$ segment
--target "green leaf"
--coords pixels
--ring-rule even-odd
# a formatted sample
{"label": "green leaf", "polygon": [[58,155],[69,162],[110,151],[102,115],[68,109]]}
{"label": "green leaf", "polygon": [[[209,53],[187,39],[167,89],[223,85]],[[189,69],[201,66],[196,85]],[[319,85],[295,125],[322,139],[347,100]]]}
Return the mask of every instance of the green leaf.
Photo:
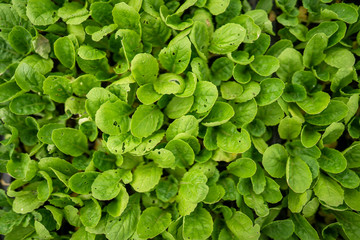
{"label": "green leaf", "polygon": [[323,126],[330,125],[331,123],[339,121],[343,119],[347,115],[348,111],[348,107],[343,102],[336,100],[331,100],[327,107],[323,111],[318,114],[314,115],[306,115],[305,120],[309,123],[318,126]]}
{"label": "green leaf", "polygon": [[45,239],[52,239],[52,237],[50,233],[43,224],[37,221],[35,221],[34,224],[35,229],[40,238]]}
{"label": "green leaf", "polygon": [[120,181],[121,177],[120,172],[117,170],[107,170],[98,175],[92,184],[91,187],[92,196],[96,199],[101,200],[110,200],[116,197],[119,193],[121,189]]}
{"label": "green leaf", "polygon": [[44,171],[48,173],[51,177],[56,176],[53,174],[53,170],[56,170],[66,175],[70,176],[76,173],[77,173],[78,170],[69,162],[65,160],[55,157],[44,157],[46,158],[41,158],[38,164],[39,169]]}
{"label": "green leaf", "polygon": [[57,6],[50,0],[29,0],[27,4],[26,10],[26,14],[32,24],[42,26],[53,24],[60,18],[57,14]]}
{"label": "green leaf", "polygon": [[287,86],[286,84],[284,91],[282,95],[282,98],[287,102],[296,102],[305,100],[307,94],[306,93],[306,89],[302,85],[296,84],[288,84]]}
{"label": "green leaf", "polygon": [[250,148],[251,144],[250,136],[248,132],[244,129],[242,129],[241,132],[237,132],[236,126],[228,122],[218,127],[217,132],[217,144],[219,148],[226,152],[233,153],[241,153],[246,151]]}
{"label": "green leaf", "polygon": [[133,181],[131,182],[131,186],[138,192],[147,192],[153,189],[159,182],[160,178],[162,174],[162,169],[158,167],[153,163],[149,163],[144,165],[139,166],[135,169],[133,177]]}
{"label": "green leaf", "polygon": [[157,93],[162,94],[174,94],[181,93],[184,91],[185,87],[185,82],[183,78],[179,75],[171,73],[164,73],[166,74],[161,74],[158,79],[154,82],[154,88]]}
{"label": "green leaf", "polygon": [[276,73],[280,78],[285,80],[290,79],[295,72],[300,71],[304,69],[303,63],[303,59],[302,55],[298,51],[293,48],[288,47],[290,48],[287,48],[283,51],[281,53],[278,57],[278,59],[280,62],[280,66]]}
{"label": "green leaf", "polygon": [[107,222],[105,230],[106,236],[109,240],[124,239],[129,239],[133,234],[136,230],[137,224],[139,220],[140,216],[140,207],[138,201],[138,196],[134,195],[134,196],[130,197],[128,206],[127,207],[120,218],[115,219],[109,218]]}
{"label": "green leaf", "polygon": [[253,225],[253,224],[250,218],[245,214],[239,211],[237,211],[228,219],[226,219],[226,224],[230,231],[234,234],[237,239],[243,240],[247,239],[250,240],[254,240],[259,238],[260,236],[260,226],[257,224]]}
{"label": "green leaf", "polygon": [[279,69],[280,66],[279,61],[278,59],[272,56],[269,56],[265,55],[263,56],[256,56],[254,60],[250,64],[251,69],[258,74],[262,76],[268,76],[275,72]]}
{"label": "green leaf", "polygon": [[152,83],[148,83],[143,85],[138,88],[136,94],[139,101],[146,105],[150,105],[154,103],[159,100],[162,96],[162,95],[156,92]]}
{"label": "green leaf", "polygon": [[308,125],[305,125],[302,130],[301,133],[301,141],[303,145],[304,146],[308,148],[315,146],[318,141],[320,140],[321,136],[321,134]]}
{"label": "green leaf", "polygon": [[345,150],[343,153],[345,158],[346,158],[348,164],[348,168],[355,168],[360,167],[359,154],[360,146],[359,142],[354,142],[351,146],[346,149]]}
{"label": "green leaf", "polygon": [[119,193],[114,200],[111,201],[107,207],[107,212],[113,217],[119,217],[123,213],[127,206],[129,200],[129,196],[124,186],[121,185],[120,187],[120,191]]}
{"label": "green leaf", "polygon": [[210,82],[202,81],[201,81],[197,83],[195,92],[194,93],[194,103],[192,107],[192,110],[197,112],[198,113],[204,113],[211,109],[214,105],[218,96],[218,92],[216,86]]}
{"label": "green leaf", "polygon": [[192,106],[194,101],[194,97],[192,96],[184,98],[176,97],[177,96],[173,97],[167,105],[165,109],[164,108],[164,113],[171,119],[175,119],[183,117],[183,116],[189,112]]}
{"label": "green leaf", "polygon": [[180,183],[179,194],[178,196],[189,202],[194,203],[198,203],[204,200],[208,194],[209,188],[206,184],[207,180],[207,178],[203,172],[197,171],[188,171],[190,172],[186,172],[182,178]]}
{"label": "green leaf", "polygon": [[173,153],[169,150],[165,149],[158,149],[149,153],[147,156],[148,159],[152,159],[159,167],[164,168],[174,168],[175,166],[175,157]]}
{"label": "green leaf", "polygon": [[285,220],[280,220],[272,222],[264,227],[262,231],[264,233],[269,237],[275,239],[285,239],[290,238],[294,231],[294,223],[289,219]]}
{"label": "green leaf", "polygon": [[14,227],[20,224],[23,219],[25,215],[19,215],[12,211],[7,211],[1,210],[0,221],[1,225],[0,229],[0,233],[3,235],[7,235],[8,234],[12,231]]}
{"label": "green leaf", "polygon": [[135,80],[140,86],[145,84],[154,82],[157,78],[159,71],[159,65],[157,61],[152,55],[146,53],[142,53],[136,55],[131,62],[131,73]]}
{"label": "green leaf", "polygon": [[69,180],[69,186],[72,191],[79,194],[87,194],[91,191],[91,187],[94,181],[97,177],[99,174],[98,172],[94,172],[88,171],[90,172],[80,172],[73,175]]}
{"label": "green leaf", "polygon": [[314,35],[313,35],[306,45],[304,52],[304,65],[309,68],[315,66],[319,65],[325,58],[325,54],[322,52],[326,49],[327,45],[328,39],[326,35],[322,33],[318,33]]}
{"label": "green leaf", "polygon": [[[112,135],[117,135],[124,132],[127,132],[129,129],[130,120],[128,116],[132,112],[132,108],[127,104],[120,100],[116,100],[118,101],[112,102],[108,101],[100,106],[96,113],[95,117],[95,121],[98,128],[103,132]],[[108,120],[111,119],[111,121]]]}
{"label": "green leaf", "polygon": [[63,209],[65,219],[69,222],[69,224],[76,227],[80,226],[81,222],[80,223],[80,218],[78,214],[78,209],[72,206],[72,205],[68,205],[64,207],[64,211]]}
{"label": "green leaf", "polygon": [[193,150],[189,144],[184,141],[180,139],[174,139],[172,140],[171,140],[166,144],[165,149],[170,151],[175,157],[175,164],[177,167],[184,168],[190,166],[194,163],[195,158],[195,154]]}
{"label": "green leaf", "polygon": [[84,7],[81,3],[75,2],[66,2],[58,11],[58,16],[62,18],[62,20],[68,24],[78,25],[85,21],[90,15],[88,11],[85,5]]}
{"label": "green leaf", "polygon": [[136,137],[146,137],[150,136],[153,132],[157,131],[162,126],[163,122],[164,115],[163,114],[155,105],[140,105],[135,111],[132,117],[131,122],[130,129],[131,127],[131,133]]}
{"label": "green leaf", "polygon": [[160,234],[167,229],[171,222],[171,214],[157,207],[149,207],[141,214],[137,227],[136,231],[139,237],[144,238],[152,238]]}
{"label": "green leaf", "polygon": [[215,30],[214,34],[213,34],[209,49],[210,52],[218,54],[226,54],[235,51],[244,39],[246,34],[245,35],[246,31],[241,25],[233,23],[228,23],[219,28]]}
{"label": "green leaf", "polygon": [[280,138],[289,140],[291,139],[295,139],[300,134],[301,130],[301,125],[302,125],[301,121],[297,118],[284,117],[280,122],[278,128],[278,130]]}
{"label": "green leaf", "polygon": [[331,206],[336,207],[342,204],[344,200],[344,191],[339,184],[330,178],[322,174],[320,174],[319,179],[317,183],[314,188],[314,192],[317,197],[322,201],[328,205]]}
{"label": "green leaf", "polygon": [[203,208],[198,207],[194,212],[193,212],[189,215],[184,217],[183,222],[183,235],[185,239],[208,239],[208,237],[210,237],[213,230],[213,222],[212,217],[208,211]]}
{"label": "green leaf", "polygon": [[325,131],[322,136],[322,140],[324,144],[329,144],[334,142],[342,135],[344,130],[345,130],[345,126],[341,123],[334,122],[325,129]]}
{"label": "green leaf", "polygon": [[95,2],[90,5],[90,13],[92,18],[97,22],[104,25],[110,24],[113,22],[112,11],[113,8],[112,5],[106,2]]}
{"label": "green leaf", "polygon": [[72,96],[72,88],[69,79],[64,77],[58,76],[48,76],[50,77],[46,78],[43,85],[44,93],[49,95],[51,99],[55,101],[60,103],[64,103],[68,97]]}
{"label": "green leaf", "polygon": [[79,96],[86,96],[87,93],[91,91],[91,89],[98,87],[100,87],[100,83],[101,84],[96,77],[90,74],[85,74],[80,76],[73,81],[71,83],[72,88],[74,93]]}
{"label": "green leaf", "polygon": [[230,0],[210,0],[208,1],[207,1],[205,6],[210,12],[210,13],[214,15],[218,15],[222,13],[226,10],[230,3]]}
{"label": "green leaf", "polygon": [[261,81],[260,85],[260,89],[261,89],[259,93],[256,97],[256,100],[259,106],[264,106],[272,103],[278,99],[282,94],[285,87],[285,85],[283,81],[279,79],[275,78],[271,78]]}
{"label": "green leaf", "polygon": [[99,109],[101,105],[107,101],[115,102],[118,98],[118,97],[109,91],[103,88],[98,87],[94,87],[96,88],[91,89],[86,96],[87,96],[86,105],[86,109],[87,111],[93,119],[95,119],[95,115],[97,110]]}
{"label": "green leaf", "polygon": [[332,178],[339,182],[343,187],[351,189],[357,188],[360,184],[360,177],[353,171],[349,169],[345,169],[343,172],[336,174],[329,174]]}
{"label": "green leaf", "polygon": [[310,224],[306,219],[306,218],[299,214],[295,214],[291,215],[291,220],[293,221],[295,228],[295,233],[300,239],[309,240],[313,239],[315,240],[320,239],[316,231]]}
{"label": "green leaf", "polygon": [[289,186],[294,192],[298,193],[302,193],[309,189],[312,182],[312,175],[310,170],[308,166],[300,157],[296,156],[297,157],[289,157],[287,161],[286,168],[286,179]]}
{"label": "green leaf", "polygon": [[232,75],[232,71],[234,66],[232,61],[229,58],[223,57],[216,59],[211,66],[211,70],[213,74],[212,79],[214,80],[212,80],[215,85],[219,85],[217,83],[219,80],[224,81],[226,81],[230,79]]}
{"label": "green leaf", "polygon": [[37,92],[41,92],[43,90],[42,88],[45,77],[40,72],[35,69],[29,64],[25,62],[21,62],[16,69],[15,74],[15,79],[17,84],[21,89],[26,91],[33,90]]}
{"label": "green leaf", "polygon": [[122,2],[115,5],[112,11],[113,19],[115,24],[117,24],[120,29],[129,29],[133,30],[138,33],[140,33],[140,15],[136,12],[134,8],[130,6],[123,2]]}
{"label": "green leaf", "polygon": [[169,180],[160,180],[160,181],[156,188],[156,194],[157,198],[164,202],[167,202],[171,200],[177,194],[178,190],[178,186],[176,180],[172,179],[167,179]]}
{"label": "green leaf", "polygon": [[256,165],[254,161],[252,159],[248,158],[240,158],[231,163],[227,166],[227,171],[232,174],[240,178],[247,178],[251,177],[255,174],[256,170]]}
{"label": "green leaf", "polygon": [[106,55],[106,53],[102,51],[92,47],[88,45],[83,45],[78,48],[77,53],[79,56],[81,58],[85,60],[98,60],[104,58]]}
{"label": "green leaf", "polygon": [[334,214],[336,217],[336,218],[340,223],[346,235],[349,239],[353,240],[357,239],[360,235],[359,227],[360,221],[360,217],[357,213],[349,211],[345,211],[341,212],[340,211],[338,212],[334,212]]}
{"label": "green leaf", "polygon": [[232,81],[227,81],[229,82],[225,82],[221,83],[220,88],[221,95],[224,99],[228,100],[232,100],[235,99],[241,95],[243,91],[243,89],[242,85]]}
{"label": "green leaf", "polygon": [[349,4],[341,3],[335,3],[330,5],[329,5],[321,11],[322,16],[329,18],[342,20],[343,21],[347,23],[352,24],[356,22],[358,18],[358,14],[355,8]]}
{"label": "green leaf", "polygon": [[159,59],[162,66],[167,70],[174,73],[179,74],[185,71],[190,61],[191,55],[191,43],[187,37],[185,37],[177,41],[173,41],[169,43],[168,47],[162,49],[160,53],[159,54]]}
{"label": "green leaf", "polygon": [[211,127],[218,126],[227,122],[233,117],[235,113],[233,109],[230,104],[223,102],[216,102],[212,108],[210,112],[201,123],[205,126],[207,127]]}
{"label": "green leaf", "polygon": [[85,206],[80,209],[80,219],[82,223],[85,227],[94,227],[97,225],[101,218],[101,209],[100,205],[96,199],[91,198],[91,199],[85,202]]}
{"label": "green leaf", "polygon": [[310,114],[318,114],[324,110],[328,105],[330,102],[330,95],[327,93],[320,91],[306,97],[304,100],[300,101],[297,102],[297,105],[307,113]]}
{"label": "green leaf", "polygon": [[127,152],[131,151],[137,147],[141,142],[140,138],[135,137],[129,133],[123,133],[119,135],[114,135],[109,137],[107,142],[107,146],[111,153],[116,154],[123,154]]}
{"label": "green leaf", "polygon": [[262,163],[265,169],[271,176],[276,178],[280,178],[284,176],[286,171],[286,167],[288,156],[288,155],[285,149],[282,145],[278,144],[273,144],[275,145],[272,145],[266,149],[263,155]]}
{"label": "green leaf", "polygon": [[340,152],[335,149],[325,147],[325,148],[322,149],[322,153],[321,156],[318,160],[321,169],[330,173],[339,173],[343,172],[346,168],[347,164],[347,162],[345,158]]}
{"label": "green leaf", "polygon": [[15,197],[12,208],[14,212],[18,213],[23,214],[29,213],[38,208],[44,204],[44,202],[38,199],[36,194],[32,191],[28,191],[23,194]]}
{"label": "green leaf", "polygon": [[11,31],[8,36],[8,41],[13,49],[17,51],[18,53],[22,54],[26,54],[30,51],[31,47],[31,40],[32,36],[31,35],[24,27],[20,26],[15,26]]}
{"label": "green leaf", "polygon": [[348,50],[344,48],[333,47],[327,51],[326,52],[326,57],[324,60],[327,64],[333,67],[340,68],[350,68],[354,66],[355,62],[355,58],[353,54]]}
{"label": "green leaf", "polygon": [[56,129],[52,131],[52,140],[58,149],[64,153],[73,156],[79,156],[85,152],[88,152],[88,148],[87,137],[80,131],[75,129],[69,128],[59,128],[61,129]]}
{"label": "green leaf", "polygon": [[235,114],[233,118],[231,120],[238,128],[243,126],[253,121],[258,111],[256,101],[253,99],[246,102],[240,103],[236,103],[232,104]]}
{"label": "green leaf", "polygon": [[28,93],[20,95],[12,100],[9,106],[11,111],[16,114],[19,115],[29,115],[38,113],[44,110],[45,108],[45,104],[46,104],[40,96],[35,94]]}
{"label": "green leaf", "polygon": [[19,95],[23,93],[22,89],[19,87],[15,81],[10,81],[0,84],[0,103],[6,102],[11,100]]}

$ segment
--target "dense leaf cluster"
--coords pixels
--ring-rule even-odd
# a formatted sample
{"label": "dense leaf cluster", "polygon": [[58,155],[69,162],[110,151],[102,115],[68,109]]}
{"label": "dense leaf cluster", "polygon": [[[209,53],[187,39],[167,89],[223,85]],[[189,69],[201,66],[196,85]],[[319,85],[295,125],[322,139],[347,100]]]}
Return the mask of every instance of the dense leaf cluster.
{"label": "dense leaf cluster", "polygon": [[357,71],[360,67],[360,33],[359,6],[347,1],[317,0],[260,0],[254,7],[245,0],[112,0],[107,1],[27,0],[0,0],[0,135],[4,136],[0,146],[0,172],[11,175],[13,180],[6,192],[0,191],[0,232],[7,239],[137,240],[148,239],[184,240],[272,239],[291,240],[342,239],[360,240],[360,144],[359,87]]}

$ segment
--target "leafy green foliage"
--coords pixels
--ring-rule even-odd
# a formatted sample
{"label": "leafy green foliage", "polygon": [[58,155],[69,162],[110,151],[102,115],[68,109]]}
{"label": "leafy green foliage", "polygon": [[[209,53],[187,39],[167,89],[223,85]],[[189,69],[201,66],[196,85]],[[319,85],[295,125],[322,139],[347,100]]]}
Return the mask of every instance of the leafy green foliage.
{"label": "leafy green foliage", "polygon": [[234,239],[245,240],[268,239],[290,240],[343,239],[360,240],[360,142],[359,79],[360,33],[359,5],[356,1],[296,0],[152,0],[100,1],[2,0],[0,11],[0,172],[12,176],[12,181],[6,191],[0,190],[0,233],[7,239],[117,239],[215,240]]}

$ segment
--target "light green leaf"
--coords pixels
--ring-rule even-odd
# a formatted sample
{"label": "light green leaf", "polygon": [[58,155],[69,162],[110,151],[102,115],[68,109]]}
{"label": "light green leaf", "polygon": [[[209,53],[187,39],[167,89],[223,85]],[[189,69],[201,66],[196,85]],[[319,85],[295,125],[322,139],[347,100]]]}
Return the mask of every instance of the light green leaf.
{"label": "light green leaf", "polygon": [[194,93],[194,103],[192,107],[192,110],[196,111],[198,113],[202,113],[206,112],[211,109],[214,105],[218,96],[218,91],[215,85],[210,82],[202,81],[201,81],[197,83],[195,92]]}
{"label": "light green leaf", "polygon": [[273,144],[275,145],[272,145],[266,149],[263,155],[262,163],[265,169],[271,176],[276,178],[280,178],[285,175],[286,169],[286,162],[287,164],[288,155],[285,149],[282,145],[278,144]]}
{"label": "light green leaf", "polygon": [[256,56],[254,60],[250,64],[251,69],[258,74],[262,76],[268,76],[275,72],[279,69],[280,66],[279,61],[278,59],[272,56],[264,55],[263,56],[259,55],[261,56]]}
{"label": "light green leaf", "polygon": [[331,100],[328,106],[323,111],[318,114],[314,115],[307,115],[305,118],[308,123],[318,126],[323,126],[330,125],[331,123],[339,121],[343,119],[347,115],[348,111],[348,107],[343,102],[336,100]]}
{"label": "light green leaf", "polygon": [[137,233],[139,237],[148,239],[156,236],[160,234],[167,229],[171,222],[171,214],[157,207],[149,207],[141,214],[137,227]]}
{"label": "light green leaf", "polygon": [[19,96],[13,99],[10,104],[9,107],[12,112],[18,115],[29,115],[33,114],[38,113],[44,110],[46,102],[38,95],[36,94],[27,93]]}
{"label": "light green leaf", "polygon": [[286,168],[286,176],[287,182],[289,186],[294,192],[298,193],[302,193],[309,189],[312,182],[312,175],[310,170],[308,166],[300,157],[296,156],[297,157],[289,157],[287,161]]}
{"label": "light green leaf", "polygon": [[207,180],[207,178],[204,173],[203,173],[199,171],[190,171],[186,173],[185,173],[180,183],[179,196],[180,197],[187,201],[194,203],[198,203],[204,200],[208,194],[209,188],[206,184]]}
{"label": "light green leaf", "polygon": [[60,103],[64,103],[68,97],[72,96],[72,89],[71,84],[69,79],[61,76],[48,76],[50,77],[46,78],[43,84],[44,93],[49,95],[51,99],[55,101]]}
{"label": "light green leaf", "polygon": [[153,105],[140,105],[135,111],[132,117],[131,122],[130,129],[131,127],[131,133],[136,137],[146,137],[150,136],[153,132],[157,131],[162,126],[164,117],[163,113],[159,110],[157,106]]}
{"label": "light green leaf", "polygon": [[340,185],[332,179],[322,174],[320,174],[319,179],[317,183],[314,188],[314,192],[317,197],[328,205],[331,206],[336,207],[342,204],[344,200],[344,191]]}
{"label": "light green leaf", "polygon": [[213,34],[209,49],[210,52],[218,54],[226,54],[235,51],[241,43],[244,40],[246,31],[241,25],[233,23],[228,23],[219,28],[215,30],[214,34]]}
{"label": "light green leaf", "polygon": [[208,211],[203,208],[198,207],[194,212],[193,212],[189,215],[184,217],[183,220],[183,235],[185,239],[195,239],[204,240],[209,238],[207,237],[210,237],[213,230],[213,222],[212,217]]}
{"label": "light green leaf", "polygon": [[247,178],[251,177],[255,174],[256,170],[256,165],[254,161],[252,159],[248,158],[242,158],[235,160],[236,161],[230,163],[227,167],[227,171],[232,174],[240,178]]}
{"label": "light green leaf", "polygon": [[319,65],[325,58],[325,54],[322,52],[326,49],[327,45],[328,39],[326,35],[322,33],[317,33],[310,39],[306,45],[304,52],[304,58],[303,56],[304,65],[309,68],[315,66]]}
{"label": "light green leaf", "polygon": [[95,199],[102,200],[110,200],[116,197],[119,193],[121,189],[120,181],[121,177],[121,173],[117,170],[107,170],[98,175],[94,181],[91,186],[92,195]]}
{"label": "light green leaf", "polygon": [[301,122],[298,118],[294,117],[292,118],[288,117],[284,117],[280,122],[278,127],[278,131],[280,136],[280,138],[284,139],[288,139],[288,140],[296,138],[300,134],[301,130],[302,123]]}
{"label": "light green leaf", "polygon": [[94,227],[97,225],[101,218],[101,208],[97,200],[92,198],[91,199],[85,202],[85,206],[80,209],[80,219],[82,223],[85,227]]}
{"label": "light green leaf", "polygon": [[259,93],[256,97],[256,100],[259,106],[263,106],[268,105],[272,103],[278,99],[282,94],[285,87],[285,85],[283,81],[279,79],[275,78],[270,78],[262,81],[261,81],[260,85],[260,89],[261,89]]}
{"label": "light green leaf", "polygon": [[318,160],[321,169],[330,173],[339,173],[343,172],[346,168],[347,164],[347,162],[345,158],[340,152],[335,149],[325,147],[320,151],[322,152],[321,156]]}
{"label": "light green leaf", "polygon": [[167,70],[174,73],[179,74],[185,71],[190,61],[191,55],[191,43],[188,38],[189,37],[185,37],[177,41],[173,41],[169,43],[168,47],[162,49],[160,53],[159,54],[159,59],[162,66]]}
{"label": "light green leaf", "polygon": [[69,128],[59,128],[61,129],[56,129],[52,131],[52,140],[58,149],[64,153],[73,156],[79,156],[85,152],[88,152],[88,148],[87,137],[80,131],[75,129]]}
{"label": "light green leaf", "polygon": [[140,33],[140,16],[138,12],[131,6],[130,6],[123,2],[116,4],[113,9],[112,12],[113,19],[115,24],[117,24],[120,29],[129,29],[133,30],[138,33]]}
{"label": "light green leaf", "polygon": [[57,14],[57,6],[50,0],[29,0],[27,4],[26,10],[26,14],[29,19],[34,25],[38,25],[43,26],[53,24],[60,18]]}
{"label": "light green leaf", "polygon": [[156,59],[151,55],[147,53],[141,53],[139,54],[138,54],[132,59],[131,64],[131,73],[135,80],[139,85],[143,85],[147,83],[151,83],[155,81],[157,78],[159,71],[159,65]]}
{"label": "light green leaf", "polygon": [[320,91],[308,96],[302,101],[298,101],[297,104],[297,105],[307,113],[310,114],[318,114],[324,110],[328,105],[330,102],[330,95],[327,93]]}
{"label": "light green leaf", "polygon": [[158,167],[153,163],[149,163],[144,165],[139,166],[135,169],[133,177],[133,181],[130,183],[133,188],[138,192],[147,192],[153,189],[159,182],[160,178],[162,174],[162,169]]}
{"label": "light green leaf", "polygon": [[211,127],[218,126],[227,122],[233,117],[235,113],[231,105],[227,103],[223,102],[216,102],[208,115],[203,119],[201,123],[205,126],[207,127]]}

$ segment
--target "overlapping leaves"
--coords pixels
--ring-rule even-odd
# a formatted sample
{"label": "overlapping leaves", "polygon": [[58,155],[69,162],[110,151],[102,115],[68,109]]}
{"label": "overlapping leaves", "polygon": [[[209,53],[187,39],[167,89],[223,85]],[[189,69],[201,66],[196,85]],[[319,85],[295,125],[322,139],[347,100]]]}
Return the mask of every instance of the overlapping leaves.
{"label": "overlapping leaves", "polygon": [[0,2],[0,134],[4,136],[0,146],[0,172],[10,174],[14,179],[6,193],[0,190],[0,232],[8,239],[157,239],[335,239],[340,236],[351,240],[360,238],[359,199],[360,136],[358,62],[360,40],[358,6],[337,1],[259,1],[254,10],[248,1],[233,0],[87,1],[13,0]]}

